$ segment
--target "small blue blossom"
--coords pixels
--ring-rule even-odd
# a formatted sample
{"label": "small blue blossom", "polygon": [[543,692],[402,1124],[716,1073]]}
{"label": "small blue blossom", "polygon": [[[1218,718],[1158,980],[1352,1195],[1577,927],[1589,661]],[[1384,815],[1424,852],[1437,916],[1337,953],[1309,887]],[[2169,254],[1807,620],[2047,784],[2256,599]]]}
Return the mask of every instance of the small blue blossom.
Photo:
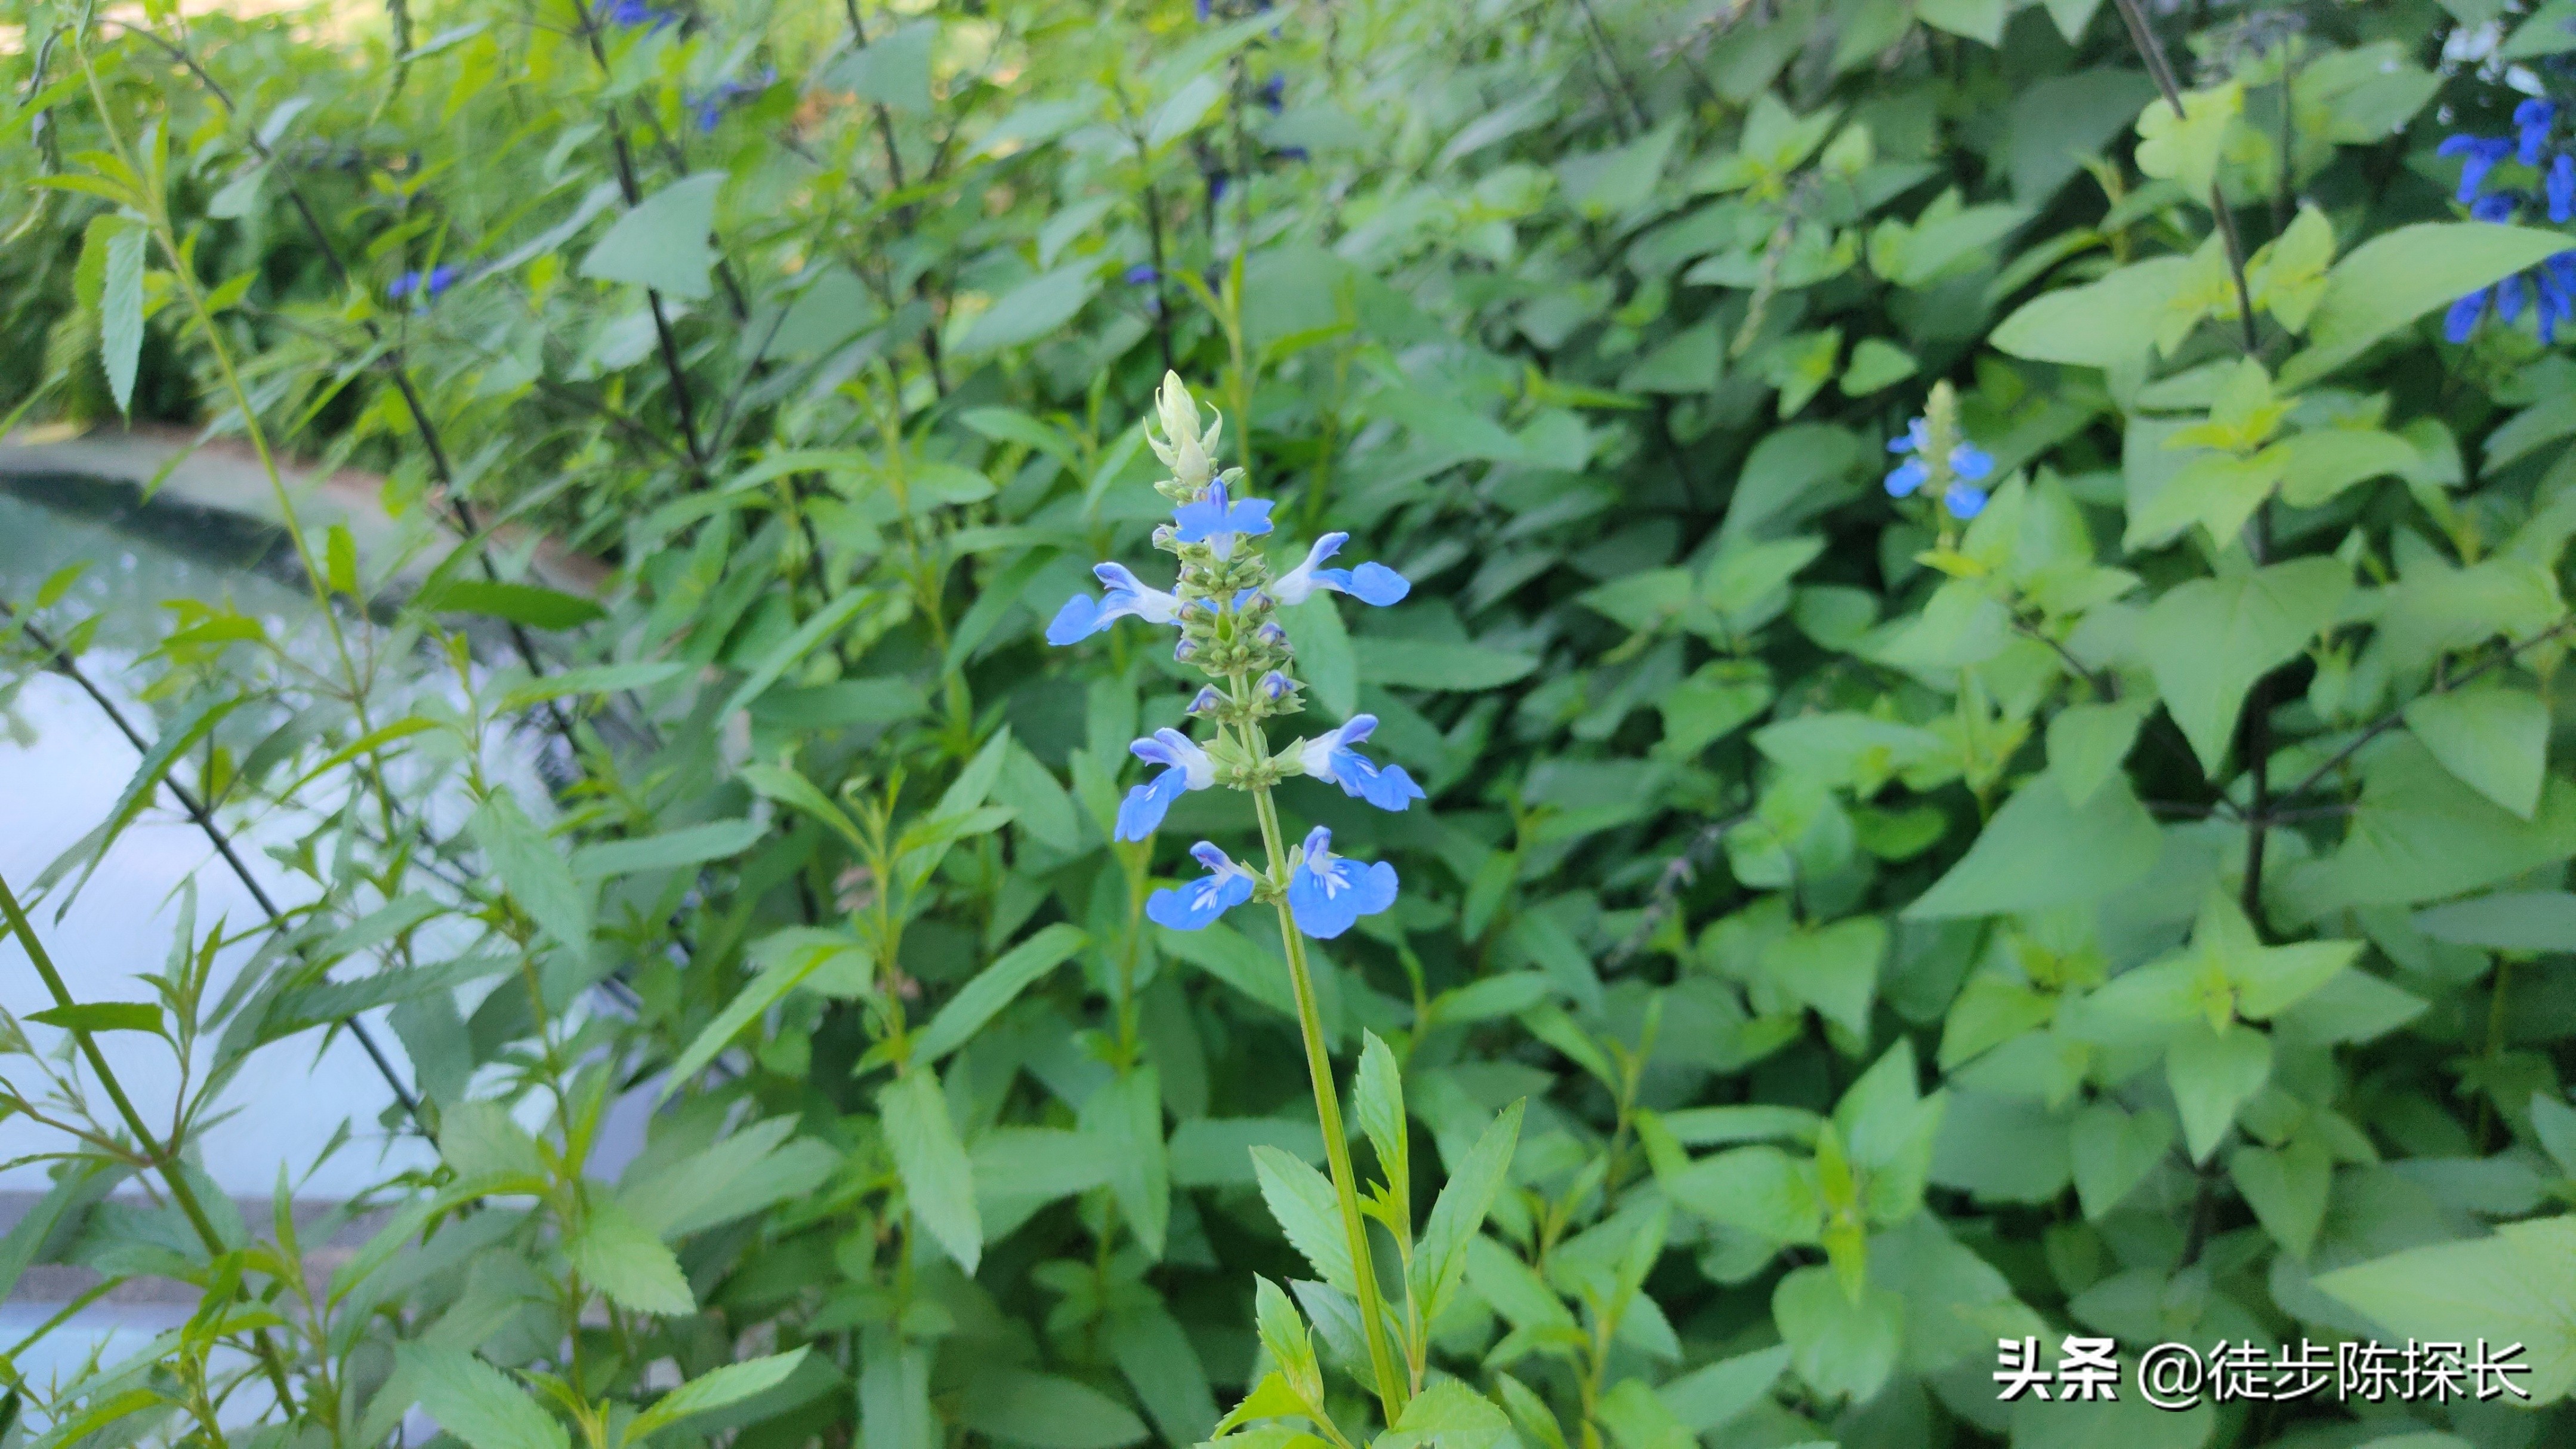
{"label": "small blue blossom", "polygon": [[2450,343],[2463,344],[2469,341],[2479,323],[2488,299],[2490,289],[2482,288],[2458,298],[2445,315],[2444,335]]}
{"label": "small blue blossom", "polygon": [[1147,918],[1174,930],[1192,931],[1204,928],[1227,910],[1252,898],[1257,881],[1255,874],[1206,840],[1193,845],[1190,853],[1208,868],[1209,874],[1196,882],[1155,890],[1145,905]]}
{"label": "small blue blossom", "polygon": [[[1995,460],[1984,450],[1962,440],[1951,448],[1947,462],[1954,481],[1944,492],[1943,503],[1958,519],[1972,518],[1985,505],[1986,492],[1971,485],[1991,476]],[[1906,498],[1921,490],[1931,477],[1921,454],[1933,445],[1928,418],[1918,417],[1909,422],[1907,434],[1887,443],[1890,454],[1911,455],[1886,475],[1885,488],[1891,497]]]}
{"label": "small blue blossom", "polygon": [[1284,104],[1284,92],[1286,79],[1284,74],[1274,74],[1266,80],[1257,93],[1259,102],[1267,111],[1275,115],[1282,112]]}
{"label": "small blue blossom", "polygon": [[2517,158],[2523,166],[2538,167],[2557,114],[2557,107],[2544,99],[2527,99],[2516,107],[2513,118],[2518,134]]}
{"label": "small blue blossom", "polygon": [[2495,166],[2514,153],[2516,147],[2511,139],[2453,135],[2442,141],[2437,149],[2438,156],[2462,158],[2463,167],[2455,199],[2464,206],[2475,200],[2486,178]]}
{"label": "small blue blossom", "polygon": [[1372,606],[1389,606],[1408,595],[1411,584],[1393,569],[1372,561],[1350,570],[1318,567],[1335,554],[1350,536],[1345,532],[1332,532],[1318,538],[1300,564],[1272,582],[1266,591],[1281,604],[1292,606],[1303,603],[1318,589],[1348,594]]}
{"label": "small blue blossom", "polygon": [[416,295],[420,302],[434,300],[461,279],[461,270],[454,265],[441,264],[433,267],[425,274],[416,270],[405,272],[386,288],[389,298],[397,300]]}
{"label": "small blue blossom", "polygon": [[1295,924],[1303,934],[1318,939],[1333,939],[1348,930],[1360,917],[1380,913],[1393,905],[1400,885],[1393,865],[1382,861],[1366,865],[1333,855],[1329,850],[1331,831],[1319,825],[1308,834],[1299,863],[1291,874],[1286,894]]}
{"label": "small blue blossom", "polygon": [[599,12],[600,19],[608,24],[624,28],[644,26],[657,30],[677,22],[680,18],[676,12],[653,6],[645,0],[613,0]]}
{"label": "small blue blossom", "polygon": [[1345,794],[1390,811],[1404,811],[1412,800],[1427,798],[1423,790],[1400,765],[1379,766],[1358,753],[1355,747],[1366,740],[1378,725],[1375,715],[1358,714],[1338,728],[1303,744],[1298,758],[1307,776],[1340,786]]}
{"label": "small blue blossom", "polygon": [[1181,505],[1175,510],[1176,538],[1183,543],[1209,542],[1219,560],[1230,558],[1237,537],[1266,535],[1273,528],[1268,515],[1273,505],[1271,500],[1230,501],[1226,483],[1221,478],[1211,483],[1205,495],[1196,501]]}
{"label": "small blue blossom", "polygon": [[2547,213],[2552,224],[2563,225],[2576,218],[2576,154],[2562,152],[2555,159],[2547,173],[2544,185]]}
{"label": "small blue blossom", "polygon": [[1131,743],[1130,750],[1137,758],[1167,767],[1147,783],[1133,787],[1122,802],[1116,817],[1116,839],[1142,842],[1159,826],[1172,804],[1186,792],[1206,789],[1214,784],[1214,763],[1206,751],[1175,729],[1165,727]]}
{"label": "small blue blossom", "polygon": [[1049,623],[1045,636],[1051,645],[1066,646],[1108,627],[1119,618],[1133,616],[1155,624],[1177,623],[1182,603],[1174,594],[1145,587],[1128,568],[1115,562],[1097,565],[1093,572],[1105,587],[1105,596],[1098,601],[1082,594],[1070,598]]}
{"label": "small blue blossom", "polygon": [[1230,173],[1222,170],[1208,171],[1205,176],[1207,204],[1212,209],[1221,201],[1229,186],[1231,179]]}
{"label": "small blue blossom", "polygon": [[1258,682],[1257,688],[1266,699],[1275,702],[1284,698],[1297,687],[1296,682],[1281,672],[1274,670],[1264,674]]}
{"label": "small blue blossom", "polygon": [[2492,287],[2480,289],[2457,299],[2445,315],[2444,337],[2454,344],[2467,344],[2492,304],[2497,319],[2508,326],[2516,322],[2528,304],[2535,315],[2537,334],[2543,345],[2555,345],[2561,329],[2576,322],[2576,248],[2548,258],[2538,268],[2506,278]]}
{"label": "small blue blossom", "polygon": [[1306,163],[1310,159],[1308,149],[1302,146],[1287,146],[1273,149],[1269,154],[1275,159],[1300,164]]}
{"label": "small blue blossom", "polygon": [[1204,716],[1214,713],[1223,704],[1223,696],[1212,684],[1203,687],[1186,707],[1185,712],[1194,716]]}
{"label": "small blue blossom", "polygon": [[2480,196],[2468,204],[2471,220],[2493,224],[2508,224],[2512,222],[2519,207],[2519,199],[2514,193],[2495,193]]}
{"label": "small blue blossom", "polygon": [[1125,284],[1132,287],[1139,287],[1153,284],[1159,280],[1160,276],[1158,269],[1149,263],[1139,263],[1127,269],[1122,278]]}

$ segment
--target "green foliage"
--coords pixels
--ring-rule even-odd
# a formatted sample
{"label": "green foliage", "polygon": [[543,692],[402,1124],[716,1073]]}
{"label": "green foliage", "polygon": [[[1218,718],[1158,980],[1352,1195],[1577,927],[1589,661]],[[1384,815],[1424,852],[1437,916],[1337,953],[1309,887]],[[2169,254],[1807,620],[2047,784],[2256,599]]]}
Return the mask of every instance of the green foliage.
{"label": "green foliage", "polygon": [[[421,0],[332,22],[24,2],[1,139],[0,400],[14,421],[179,423],[251,445],[307,617],[181,600],[142,638],[111,635],[73,572],[0,596],[0,704],[49,671],[100,681],[140,760],[107,820],[7,901],[49,998],[4,1029],[7,1110],[55,1134],[56,1187],[0,1245],[0,1282],[49,1260],[193,1283],[202,1308],[132,1362],[19,1384],[0,1442],[385,1443],[416,1407],[467,1449],[950,1445],[1670,1449],[1686,1446],[2558,1444],[2570,1420],[2576,805],[2565,672],[2576,372],[2529,279],[2569,249],[2538,169],[2504,153],[2482,194],[2531,193],[2511,225],[2470,217],[2446,135],[2502,135],[2535,90],[2575,117],[2566,9],[2405,0],[2253,11],[2003,0],[1477,3],[652,5]],[[1394,608],[1278,607],[1300,708],[1379,721],[1371,747],[1426,787],[1423,809],[1369,812],[1257,751],[1219,762],[1405,884],[1396,906],[1304,947],[1256,913],[1185,934],[1146,917],[1194,838],[1257,859],[1254,819],[1184,794],[1157,839],[1116,839],[1132,738],[1175,725],[1198,676],[1135,620],[1056,649],[1047,622],[1106,559],[1159,586],[1157,464],[1232,470],[1274,507],[1268,579],[1327,527],[1413,581]],[[1997,1402],[1996,1341],[2178,1341],[2519,1340],[2531,1402],[2198,1406]],[[353,1207],[391,1216],[327,1276],[293,1213],[242,1225],[191,1166],[245,1059],[364,1030],[406,1099],[352,1133],[436,1146]],[[39,935],[121,837],[144,823],[210,835],[205,865],[273,884],[259,919],[183,919],[166,963],[65,962],[150,1000],[77,1000]],[[309,526],[274,457],[378,472],[390,527]],[[138,1105],[87,1054],[103,1032],[189,1063],[176,1101]],[[1167,371],[1214,406],[1149,427]],[[611,1112],[644,1110],[641,1154],[611,1155]]]}

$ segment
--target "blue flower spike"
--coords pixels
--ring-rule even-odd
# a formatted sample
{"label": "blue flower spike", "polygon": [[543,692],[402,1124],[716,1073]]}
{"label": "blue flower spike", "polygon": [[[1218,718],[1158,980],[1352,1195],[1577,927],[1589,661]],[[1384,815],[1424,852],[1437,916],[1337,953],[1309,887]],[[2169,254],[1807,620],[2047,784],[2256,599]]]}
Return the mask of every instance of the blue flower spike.
{"label": "blue flower spike", "polygon": [[2547,173],[2544,185],[2547,215],[2553,224],[2564,225],[2576,217],[2576,153],[2561,152],[2553,161]]}
{"label": "blue flower spike", "polygon": [[1204,498],[1180,506],[1175,510],[1176,540],[1185,543],[1208,542],[1218,560],[1230,560],[1238,538],[1265,535],[1273,529],[1269,514],[1274,504],[1269,500],[1231,500],[1227,484],[1221,477],[1211,482]]}
{"label": "blue flower spike", "polygon": [[2476,199],[2489,173],[2517,149],[2511,139],[2454,135],[2445,139],[2437,149],[2437,154],[2446,158],[2459,158],[2464,163],[2455,199],[2462,205],[2468,205]]}
{"label": "blue flower spike", "polygon": [[1331,831],[1321,825],[1310,830],[1285,892],[1297,930],[1312,938],[1330,940],[1343,934],[1361,917],[1386,911],[1397,898],[1399,883],[1394,867],[1387,862],[1364,863],[1336,856],[1330,850]]}
{"label": "blue flower spike", "polygon": [[2520,164],[2529,167],[2538,167],[2557,114],[2557,107],[2547,100],[2534,98],[2522,101],[2516,108],[2513,117],[2518,139],[2517,158]]}
{"label": "blue flower spike", "polygon": [[461,270],[453,265],[441,264],[433,267],[426,273],[416,270],[405,272],[386,288],[388,297],[395,300],[412,297],[418,306],[437,298],[462,278]]}
{"label": "blue flower spike", "polygon": [[1116,822],[1116,839],[1133,842],[1145,840],[1157,829],[1173,804],[1186,792],[1209,788],[1214,782],[1214,764],[1207,752],[1176,729],[1165,727],[1131,743],[1131,753],[1140,759],[1166,767],[1149,782],[1133,787],[1119,806]]}
{"label": "blue flower spike", "polygon": [[1887,474],[1883,485],[1891,498],[1906,498],[1935,487],[1942,506],[1950,516],[1961,521],[1972,519],[1984,508],[1989,494],[1979,485],[1992,475],[1995,465],[1992,455],[1964,439],[1959,428],[1956,393],[1946,381],[1936,384],[1927,399],[1926,413],[1910,421],[1905,434],[1887,443],[1888,452],[1906,458]]}
{"label": "blue flower spike", "polygon": [[1171,929],[1189,931],[1203,929],[1226,911],[1252,898],[1258,878],[1249,868],[1237,863],[1210,842],[1200,840],[1190,851],[1210,872],[1199,880],[1179,886],[1157,889],[1147,900],[1145,911],[1148,918]]}
{"label": "blue flower spike", "polygon": [[1133,616],[1155,624],[1171,624],[1179,621],[1182,602],[1175,594],[1148,588],[1124,565],[1102,562],[1092,571],[1105,587],[1104,598],[1097,600],[1079,594],[1068,600],[1050,622],[1045,636],[1050,645],[1067,646],[1109,627],[1119,618]]}
{"label": "blue flower spike", "polygon": [[1401,601],[1410,591],[1410,582],[1394,570],[1376,562],[1363,563],[1354,569],[1323,568],[1319,566],[1338,552],[1349,536],[1346,532],[1331,532],[1318,537],[1301,563],[1272,582],[1267,592],[1282,605],[1300,605],[1318,590],[1344,593],[1369,605],[1383,607]]}
{"label": "blue flower spike", "polygon": [[1345,794],[1389,811],[1404,811],[1413,800],[1426,798],[1423,789],[1399,766],[1379,766],[1358,753],[1355,747],[1368,738],[1378,724],[1375,716],[1361,713],[1334,730],[1302,744],[1298,758],[1307,776],[1339,786]]}

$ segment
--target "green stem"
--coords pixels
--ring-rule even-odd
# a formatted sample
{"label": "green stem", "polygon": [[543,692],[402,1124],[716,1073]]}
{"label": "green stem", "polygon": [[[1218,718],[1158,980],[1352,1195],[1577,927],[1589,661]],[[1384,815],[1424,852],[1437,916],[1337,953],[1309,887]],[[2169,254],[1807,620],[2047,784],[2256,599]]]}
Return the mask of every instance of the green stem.
{"label": "green stem", "polygon": [[[229,1250],[173,1157],[151,1133],[87,1029],[72,1026],[71,1034],[129,1132],[163,1179],[172,1198],[211,1257],[219,1258]],[[37,936],[5,878],[0,878],[0,915],[15,934],[57,1006],[67,1010],[78,1004]],[[257,1352],[283,1412],[292,1415],[295,1405],[282,1362],[264,1328],[254,1333]]]}
{"label": "green stem", "polygon": [[[1386,1422],[1392,1427],[1405,1405],[1404,1381],[1387,1342],[1383,1325],[1385,1311],[1358,1197],[1356,1181],[1302,937],[1283,893],[1275,900],[1291,984],[1332,1181],[1352,1259],[1360,1316]],[[1270,880],[1285,883],[1286,860],[1277,815],[1267,786],[1251,790],[1268,859]]]}

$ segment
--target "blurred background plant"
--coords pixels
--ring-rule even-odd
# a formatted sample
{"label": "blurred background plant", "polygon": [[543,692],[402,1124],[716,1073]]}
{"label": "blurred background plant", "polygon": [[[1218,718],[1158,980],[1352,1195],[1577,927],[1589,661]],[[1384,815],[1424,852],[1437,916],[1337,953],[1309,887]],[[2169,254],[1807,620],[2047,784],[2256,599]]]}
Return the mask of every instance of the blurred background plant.
{"label": "blurred background plant", "polygon": [[[9,1444],[373,1444],[1113,1447],[1257,1440],[1570,1446],[2542,1445],[2576,1440],[2576,1108],[2565,542],[2576,527],[2576,367],[2564,353],[2570,6],[2505,0],[2154,9],[2119,0],[1682,0],[795,4],[407,0],[270,13],[9,0],[0,408],[23,442],[134,422],[180,430],[257,481],[272,575],[111,622],[83,557],[11,575],[2,701],[56,689],[135,762],[109,813],[5,895],[14,973],[0,1106],[43,1191],[0,1243],[0,1282],[52,1263],[190,1288],[178,1326],[85,1364],[22,1373],[50,1322],[7,1349]],[[1364,715],[1429,807],[1388,813],[1312,777],[1279,782],[1280,809],[1404,881],[1392,903],[1307,949],[1305,1011],[1262,911],[1175,931],[1157,892],[1201,889],[1181,841],[1284,864],[1218,793],[1177,790],[1159,835],[1119,839],[1129,742],[1183,725],[1198,677],[1139,627],[1060,617],[1103,559],[1155,581],[1153,391],[1177,371],[1226,416],[1212,462],[1271,504],[1270,579],[1329,526],[1412,585],[1396,608],[1277,595],[1275,640],[1323,720]],[[1993,1345],[2080,1332],[2121,1342],[2522,1341],[2532,1402],[2001,1403]],[[301,1162],[247,1215],[207,1146],[266,1061],[349,1044],[383,1091],[321,1155],[359,1189],[320,1193]],[[57,931],[122,837],[189,831],[166,960],[92,959]],[[1328,1163],[1365,1205],[1402,1386],[1389,1392]],[[1351,1089],[1347,1145],[1318,1131],[1300,1018]],[[382,478],[374,513],[326,519],[300,480],[344,469]]]}

